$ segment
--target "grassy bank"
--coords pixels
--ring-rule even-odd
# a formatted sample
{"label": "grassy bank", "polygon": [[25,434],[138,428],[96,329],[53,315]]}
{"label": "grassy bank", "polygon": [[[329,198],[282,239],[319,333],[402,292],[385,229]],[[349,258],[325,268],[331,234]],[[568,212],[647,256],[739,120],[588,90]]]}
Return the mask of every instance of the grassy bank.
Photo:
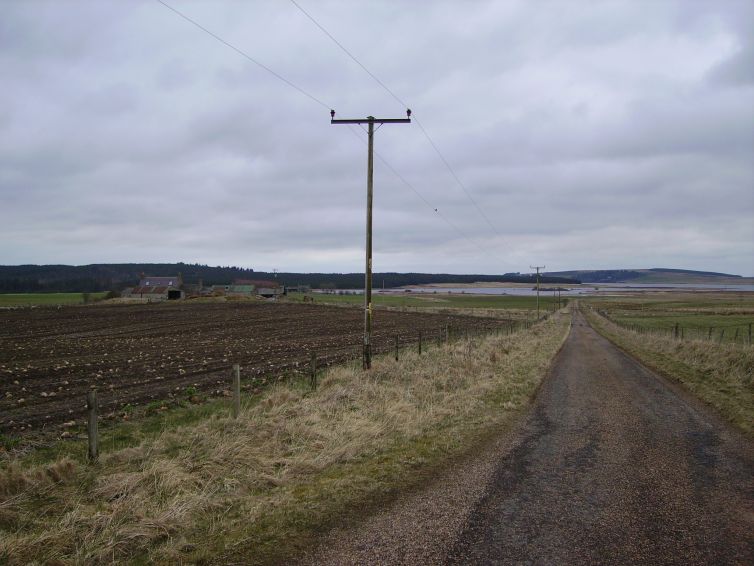
{"label": "grassy bank", "polygon": [[707,340],[718,342],[749,343],[749,328],[754,322],[754,293],[722,293],[682,294],[672,297],[662,293],[640,297],[603,300],[590,300],[590,304],[607,314],[609,318],[623,325],[638,327],[654,333],[686,339]]}
{"label": "grassy bank", "polygon": [[103,299],[107,294],[107,292],[98,292],[94,293],[36,293],[14,294],[0,294],[0,307],[35,306],[44,306],[67,305],[83,304],[86,302],[92,302]]}
{"label": "grassy bank", "polygon": [[688,390],[713,407],[731,423],[749,435],[754,436],[754,347],[703,340],[677,340],[663,334],[643,334],[622,328],[592,311],[584,309],[591,323],[596,330],[650,367],[662,374],[683,384]]}
{"label": "grassy bank", "polygon": [[319,389],[312,392],[302,383],[282,384],[245,403],[240,418],[233,421],[222,408],[188,425],[170,426],[136,445],[104,454],[96,466],[88,466],[72,457],[32,465],[33,457],[6,463],[0,473],[0,562],[18,563],[60,561],[91,563],[116,561],[147,562],[279,563],[312,545],[318,534],[330,526],[351,520],[418,482],[453,456],[459,455],[491,431],[506,425],[529,401],[563,339],[569,324],[568,316],[556,316],[526,331],[510,336],[494,336],[437,347],[422,356],[408,352],[397,362],[389,357],[379,357],[368,374],[354,367],[331,368],[323,375]]}
{"label": "grassy bank", "polygon": [[[449,294],[440,290],[436,293],[430,293],[373,294],[373,303],[377,306],[440,309],[499,309],[517,311],[527,311],[531,317],[532,312],[536,312],[537,302],[536,296],[495,295],[468,295],[457,293]],[[333,304],[363,305],[364,299],[363,295],[350,295],[315,293],[305,295],[299,294],[290,294],[287,300],[295,301],[312,300],[316,303]],[[550,293],[542,293],[540,299],[540,309],[543,313],[552,311],[557,302]],[[563,303],[568,301],[563,297]]]}

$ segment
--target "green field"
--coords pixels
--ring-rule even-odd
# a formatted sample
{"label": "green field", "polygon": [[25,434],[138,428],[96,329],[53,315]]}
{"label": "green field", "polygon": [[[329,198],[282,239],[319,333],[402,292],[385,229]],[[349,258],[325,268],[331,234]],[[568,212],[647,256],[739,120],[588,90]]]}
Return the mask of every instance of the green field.
{"label": "green field", "polygon": [[[413,307],[439,309],[447,308],[464,309],[495,309],[536,310],[536,297],[500,295],[426,294],[413,294],[387,295],[373,294],[373,303],[377,306],[402,307]],[[315,303],[330,304],[342,304],[363,305],[364,301],[363,295],[347,295],[315,293],[305,295],[297,294],[289,295],[288,300],[301,302],[305,296],[313,299]],[[551,295],[540,297],[540,308],[542,312],[552,311],[557,302]],[[564,297],[562,304],[566,302]]]}
{"label": "green field", "polygon": [[[84,304],[84,293],[30,293],[28,294],[0,294],[0,307],[19,306],[44,306]],[[90,302],[103,299],[107,295],[106,291],[105,292],[89,293]]]}
{"label": "green field", "polygon": [[745,343],[749,343],[749,326],[754,324],[754,293],[721,293],[717,294],[683,294],[672,300],[665,293],[654,297],[603,299],[591,301],[594,307],[606,313],[611,320],[623,325],[628,325],[670,336],[674,335],[676,324],[678,328],[679,338]]}

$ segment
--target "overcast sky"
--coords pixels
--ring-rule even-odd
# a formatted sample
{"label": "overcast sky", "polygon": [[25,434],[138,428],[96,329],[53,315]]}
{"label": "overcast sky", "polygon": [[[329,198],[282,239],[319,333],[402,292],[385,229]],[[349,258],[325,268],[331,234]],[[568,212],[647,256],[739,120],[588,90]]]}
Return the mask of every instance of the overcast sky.
{"label": "overcast sky", "polygon": [[[411,108],[468,192],[453,177],[417,124],[386,125],[375,134],[375,148],[409,186],[378,160],[375,165],[374,270],[502,274],[544,264],[548,269],[674,267],[754,275],[754,1],[602,1],[368,2],[299,0],[299,4]],[[181,261],[287,271],[363,271],[366,182],[366,133],[329,123],[329,107],[340,117],[404,117],[405,109],[288,0],[212,2],[165,1],[324,103],[323,107],[155,1],[0,1],[0,264]]]}

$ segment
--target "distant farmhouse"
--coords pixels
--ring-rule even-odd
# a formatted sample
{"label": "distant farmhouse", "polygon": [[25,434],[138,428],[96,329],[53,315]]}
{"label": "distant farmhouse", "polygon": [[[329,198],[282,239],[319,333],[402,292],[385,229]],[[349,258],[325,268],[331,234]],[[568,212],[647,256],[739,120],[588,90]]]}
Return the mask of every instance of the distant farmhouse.
{"label": "distant farmhouse", "polygon": [[239,279],[228,285],[213,285],[212,290],[213,294],[234,297],[242,297],[259,296],[267,298],[276,298],[285,294],[285,288],[281,286],[277,281],[269,280],[253,280]]}
{"label": "distant farmhouse", "polygon": [[195,297],[199,296],[260,297],[276,299],[285,294],[287,289],[274,280],[253,280],[239,279],[230,284],[205,287],[201,281],[197,284],[184,284],[181,274],[173,277],[149,277],[142,274],[138,286],[124,290],[122,297],[126,298],[145,299],[149,301],[158,301],[183,299],[187,296]]}
{"label": "distant farmhouse", "polygon": [[128,288],[122,293],[122,297],[146,299],[152,301],[177,300],[185,298],[185,293],[183,289],[183,282],[181,274],[170,277],[148,277],[142,274],[138,287]]}

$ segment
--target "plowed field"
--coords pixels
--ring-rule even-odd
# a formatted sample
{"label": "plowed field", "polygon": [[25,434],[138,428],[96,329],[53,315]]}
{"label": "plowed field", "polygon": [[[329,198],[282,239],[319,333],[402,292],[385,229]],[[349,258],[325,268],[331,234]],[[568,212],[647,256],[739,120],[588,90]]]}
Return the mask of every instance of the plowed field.
{"label": "plowed field", "polygon": [[[124,406],[184,396],[187,386],[209,395],[218,395],[228,388],[230,366],[236,363],[242,365],[242,378],[247,387],[254,387],[307,364],[312,351],[316,352],[321,366],[361,356],[363,310],[300,304],[240,303],[119,305],[0,311],[0,433],[13,436],[54,429],[69,421],[83,422],[86,391],[92,386],[98,387],[101,415],[110,416]],[[378,352],[392,350],[396,334],[403,343],[416,342],[419,330],[427,340],[443,336],[446,322],[455,329],[490,330],[504,326],[504,321],[493,319],[377,310],[374,316],[373,351]]]}

